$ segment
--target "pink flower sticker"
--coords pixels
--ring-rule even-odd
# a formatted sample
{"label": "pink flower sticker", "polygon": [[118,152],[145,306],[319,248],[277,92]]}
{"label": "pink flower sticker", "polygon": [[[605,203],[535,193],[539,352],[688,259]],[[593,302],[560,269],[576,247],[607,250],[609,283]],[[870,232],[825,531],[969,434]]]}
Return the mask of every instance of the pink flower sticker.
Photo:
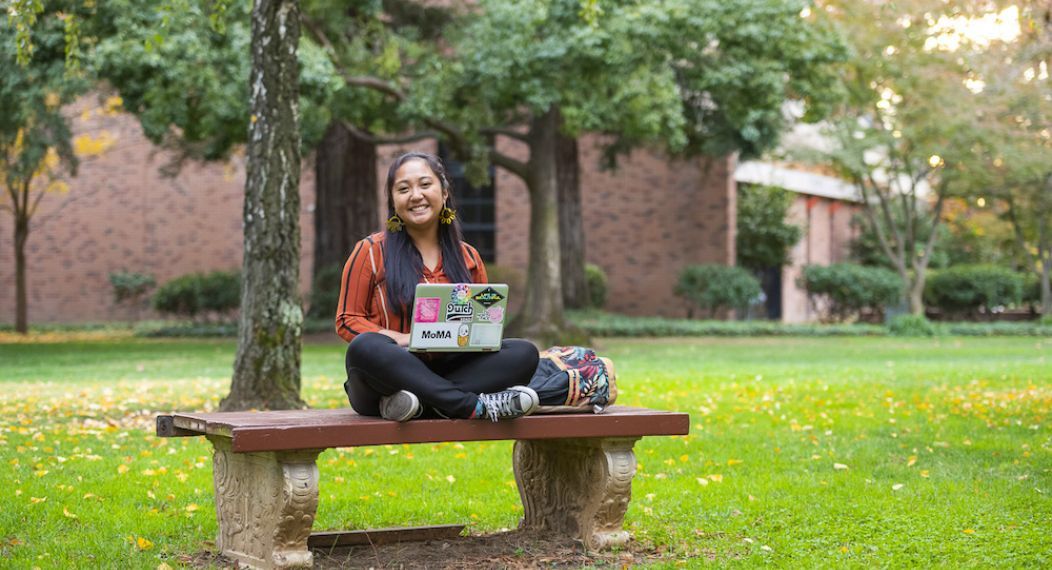
{"label": "pink flower sticker", "polygon": [[421,298],[416,300],[414,321],[420,323],[431,323],[438,322],[441,303],[441,298]]}
{"label": "pink flower sticker", "polygon": [[489,322],[497,324],[502,323],[504,316],[504,311],[503,307],[499,306],[495,306],[490,308],[486,310],[486,314]]}

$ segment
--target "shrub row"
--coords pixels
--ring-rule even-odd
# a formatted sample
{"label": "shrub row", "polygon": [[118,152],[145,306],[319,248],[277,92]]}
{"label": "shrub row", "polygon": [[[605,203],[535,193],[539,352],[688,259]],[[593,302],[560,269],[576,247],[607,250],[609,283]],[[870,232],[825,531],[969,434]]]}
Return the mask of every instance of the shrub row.
{"label": "shrub row", "polygon": [[1005,307],[1020,304],[1023,300],[1024,286],[1027,280],[1023,275],[1007,268],[990,265],[962,265],[935,271],[926,281],[924,295],[925,303],[942,311],[954,315],[972,315],[979,311],[990,312],[999,307]]}
{"label": "shrub row", "polygon": [[808,266],[804,268],[800,283],[807,291],[811,303],[819,313],[827,315],[827,319],[843,321],[868,309],[883,315],[885,307],[898,301],[901,297],[903,286],[902,280],[893,272],[884,268],[870,267],[847,263],[840,263],[826,266]]}
{"label": "shrub row", "polygon": [[193,273],[181,276],[167,282],[158,289],[153,298],[153,307],[160,313],[192,318],[200,314],[214,314],[220,316],[228,315],[239,307],[240,299],[240,275],[236,272],[215,271],[210,273]]}

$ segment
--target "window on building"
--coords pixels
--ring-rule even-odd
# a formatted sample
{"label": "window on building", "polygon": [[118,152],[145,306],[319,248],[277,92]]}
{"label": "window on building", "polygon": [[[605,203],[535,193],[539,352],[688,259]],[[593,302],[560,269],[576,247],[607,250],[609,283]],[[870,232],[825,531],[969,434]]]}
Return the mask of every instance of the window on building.
{"label": "window on building", "polygon": [[461,223],[464,239],[478,250],[484,262],[495,263],[495,195],[493,182],[495,175],[493,165],[489,167],[490,184],[482,186],[472,186],[466,178],[464,164],[453,159],[444,144],[439,146],[439,155],[447,170],[447,174],[455,196],[457,205],[457,216]]}

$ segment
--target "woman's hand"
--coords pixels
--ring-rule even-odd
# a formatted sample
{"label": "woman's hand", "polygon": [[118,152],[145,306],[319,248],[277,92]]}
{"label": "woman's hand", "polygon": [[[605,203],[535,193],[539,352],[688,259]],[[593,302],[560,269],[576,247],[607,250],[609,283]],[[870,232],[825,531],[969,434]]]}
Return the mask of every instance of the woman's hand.
{"label": "woman's hand", "polygon": [[407,347],[411,338],[409,334],[387,329],[382,329],[379,333],[393,339],[400,347]]}

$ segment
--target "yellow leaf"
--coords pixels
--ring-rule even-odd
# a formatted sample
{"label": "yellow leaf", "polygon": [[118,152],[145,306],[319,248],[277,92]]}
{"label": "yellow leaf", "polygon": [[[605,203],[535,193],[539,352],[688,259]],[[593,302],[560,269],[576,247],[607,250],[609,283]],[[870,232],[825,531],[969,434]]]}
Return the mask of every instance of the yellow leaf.
{"label": "yellow leaf", "polygon": [[193,512],[198,510],[199,506],[195,503],[191,503],[184,509],[188,512]]}
{"label": "yellow leaf", "polygon": [[917,460],[917,456],[916,455],[912,455],[908,457],[907,467],[911,467],[916,464]]}
{"label": "yellow leaf", "polygon": [[835,464],[833,466],[835,470],[846,470],[850,468],[847,465],[839,463],[833,463]]}
{"label": "yellow leaf", "polygon": [[172,570],[171,566],[164,562],[163,562],[157,566],[156,570]]}
{"label": "yellow leaf", "polygon": [[122,464],[118,466],[117,470],[119,474],[123,474],[128,472],[129,469],[127,465],[123,464]]}
{"label": "yellow leaf", "polygon": [[903,488],[904,486],[904,484],[899,483],[892,485],[892,490],[895,491],[897,491]]}
{"label": "yellow leaf", "polygon": [[154,546],[152,542],[145,538],[141,537],[136,537],[136,545],[139,550],[143,551],[150,550]]}
{"label": "yellow leaf", "polygon": [[75,519],[79,518],[78,516],[72,513],[65,507],[63,507],[63,515],[67,517],[68,518]]}
{"label": "yellow leaf", "polygon": [[61,99],[58,94],[53,92],[49,92],[45,97],[45,105],[49,108],[53,108],[58,107],[61,103]]}
{"label": "yellow leaf", "polygon": [[920,476],[923,478],[928,478],[929,476],[929,470],[921,470],[920,472]]}
{"label": "yellow leaf", "polygon": [[697,478],[696,480],[699,484],[703,486],[707,486],[709,483],[708,479],[702,478]]}
{"label": "yellow leaf", "polygon": [[122,109],[123,103],[123,99],[119,96],[112,96],[107,98],[104,104],[105,110],[109,115],[113,115],[117,113]]}
{"label": "yellow leaf", "polygon": [[847,546],[843,546],[839,549],[841,553],[845,553],[849,552],[849,548]]}
{"label": "yellow leaf", "polygon": [[684,454],[679,457],[680,462],[687,462],[689,459],[688,455]]}
{"label": "yellow leaf", "polygon": [[30,500],[32,504],[36,504],[41,503],[47,501],[47,497],[37,498],[39,497],[32,497],[31,495]]}
{"label": "yellow leaf", "polygon": [[976,530],[969,528],[965,529],[962,532],[966,534],[974,534]]}
{"label": "yellow leaf", "polygon": [[712,481],[718,483],[722,482],[723,478],[724,477],[720,474],[711,474],[707,476],[707,478]]}
{"label": "yellow leaf", "polygon": [[728,459],[727,464],[728,466],[732,466],[734,465],[743,463],[743,460],[737,459]]}
{"label": "yellow leaf", "polygon": [[107,131],[102,131],[97,138],[86,134],[79,135],[73,139],[73,146],[75,154],[82,156],[96,156],[102,154],[111,148],[116,143],[116,138]]}

